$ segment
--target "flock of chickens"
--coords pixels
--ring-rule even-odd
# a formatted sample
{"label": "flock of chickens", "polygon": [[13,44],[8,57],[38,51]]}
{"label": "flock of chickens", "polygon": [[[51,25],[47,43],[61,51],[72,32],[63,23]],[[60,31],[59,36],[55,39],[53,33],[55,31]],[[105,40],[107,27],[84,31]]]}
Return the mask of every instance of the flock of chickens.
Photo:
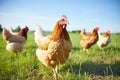
{"label": "flock of chickens", "polygon": [[86,34],[85,29],[82,30],[80,34],[81,37],[80,44],[83,48],[84,51],[85,49],[88,53],[88,49],[93,45],[94,45],[96,42],[100,49],[101,49],[106,46],[111,42],[110,35],[110,30],[109,30],[105,33],[102,35],[98,32],[99,28],[100,27],[95,27],[97,28],[94,28],[92,32],[90,34]]}
{"label": "flock of chickens", "polygon": [[[53,69],[55,79],[57,79],[57,66],[58,64],[62,64],[66,62],[68,58],[70,52],[72,48],[72,43],[68,33],[66,29],[68,23],[69,23],[66,16],[64,14],[57,22],[55,25],[54,29],[52,34],[48,36],[46,36],[44,31],[42,30],[40,26],[37,26],[34,33],[34,38],[36,45],[37,43],[38,48],[36,50],[36,55],[41,62],[47,67],[52,67]],[[15,33],[11,28],[9,32],[6,28],[3,28],[3,33],[2,31],[3,37],[3,38],[7,43],[6,49],[9,51],[15,52],[19,52],[23,50],[24,45],[27,39],[27,33],[29,29],[26,25],[25,28],[21,29],[18,33]],[[97,27],[93,29],[93,30],[90,34],[86,34],[85,29],[82,30],[80,34],[81,40],[80,39],[80,44],[83,48],[83,49],[87,50],[93,45],[96,43],[97,43],[100,48],[101,48],[107,45],[110,41],[110,31],[107,31],[105,34],[101,35],[98,32],[99,28]]]}

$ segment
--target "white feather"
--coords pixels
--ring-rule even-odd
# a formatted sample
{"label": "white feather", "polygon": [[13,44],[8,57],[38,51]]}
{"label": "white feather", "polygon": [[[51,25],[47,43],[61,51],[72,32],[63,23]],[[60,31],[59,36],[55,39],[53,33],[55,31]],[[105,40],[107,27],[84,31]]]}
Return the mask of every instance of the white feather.
{"label": "white feather", "polygon": [[40,38],[41,38],[45,37],[45,33],[40,26],[38,26],[35,28],[34,37],[35,35],[34,39],[37,44],[38,44],[39,37]]}
{"label": "white feather", "polygon": [[97,45],[101,48],[108,45],[111,41],[110,36],[104,37],[99,33],[98,32],[99,38],[98,42],[97,40]]}

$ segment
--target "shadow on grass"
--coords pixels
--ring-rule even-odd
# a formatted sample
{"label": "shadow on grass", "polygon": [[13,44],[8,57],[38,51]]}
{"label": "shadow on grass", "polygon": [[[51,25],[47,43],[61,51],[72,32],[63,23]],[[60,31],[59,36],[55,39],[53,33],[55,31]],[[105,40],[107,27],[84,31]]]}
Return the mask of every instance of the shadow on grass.
{"label": "shadow on grass", "polygon": [[72,49],[75,51],[79,51],[81,49],[78,47],[73,47]]}
{"label": "shadow on grass", "polygon": [[68,70],[66,68],[70,68],[70,72],[73,73],[80,74],[84,75],[82,74],[87,73],[89,75],[94,74],[92,75],[101,76],[106,76],[111,75],[116,76],[120,76],[120,62],[116,62],[115,64],[99,64],[90,62],[87,62],[83,63],[79,65],[78,64],[74,65],[64,66],[65,67],[64,69]]}
{"label": "shadow on grass", "polygon": [[111,46],[103,49],[105,50],[103,51],[109,51],[107,50],[116,51],[120,51],[120,47]]}

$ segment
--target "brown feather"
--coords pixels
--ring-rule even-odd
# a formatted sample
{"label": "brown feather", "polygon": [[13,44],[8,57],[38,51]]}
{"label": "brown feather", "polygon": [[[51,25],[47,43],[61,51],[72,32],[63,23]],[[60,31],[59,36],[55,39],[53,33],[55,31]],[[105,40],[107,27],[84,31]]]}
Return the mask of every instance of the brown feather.
{"label": "brown feather", "polygon": [[65,21],[63,20],[59,20],[56,24],[54,28],[53,32],[51,36],[43,37],[39,38],[39,40],[40,40],[38,45],[39,45],[37,50],[36,51],[36,52],[38,59],[46,66],[50,66],[48,67],[56,68],[54,67],[58,65],[57,64],[61,63],[62,64],[66,62],[68,58],[69,54],[70,50],[71,52],[72,45],[69,35],[66,29],[66,25],[67,25]]}
{"label": "brown feather", "polygon": [[62,32],[62,30],[60,26],[59,25],[59,21],[58,21],[54,29],[54,30],[50,39],[55,41],[61,38],[63,30]]}
{"label": "brown feather", "polygon": [[25,28],[21,30],[20,30],[18,34],[18,35],[26,37],[24,38],[27,39],[27,33],[25,29]]}
{"label": "brown feather", "polygon": [[91,47],[93,45],[98,41],[98,32],[97,31],[99,30],[95,30],[98,28],[94,28],[96,29],[92,29],[94,30],[90,33],[92,34],[86,34],[85,32],[81,32],[80,36],[81,34],[81,39],[80,44],[83,48],[87,49]]}

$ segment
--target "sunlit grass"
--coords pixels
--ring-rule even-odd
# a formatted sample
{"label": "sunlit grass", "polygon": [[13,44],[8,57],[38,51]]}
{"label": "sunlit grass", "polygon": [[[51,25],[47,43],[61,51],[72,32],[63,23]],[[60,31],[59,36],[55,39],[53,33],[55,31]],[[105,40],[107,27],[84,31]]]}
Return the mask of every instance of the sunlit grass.
{"label": "sunlit grass", "polygon": [[[102,50],[100,50],[96,44],[89,49],[89,54],[83,51],[79,43],[80,39],[80,37],[79,33],[70,33],[70,37],[72,42],[72,50],[70,53],[69,58],[65,64],[61,65],[59,65],[58,70],[59,71],[58,75],[58,79],[61,80],[88,80],[97,79],[95,80],[102,79],[107,79],[105,80],[114,79],[120,79],[119,75],[120,77],[120,45],[119,47],[120,41],[120,34],[112,34],[111,36],[112,42],[106,47]],[[0,35],[0,80],[49,80],[53,80],[53,76],[52,75],[53,73],[51,69],[44,66],[37,58],[35,52],[37,48],[37,46],[35,42],[34,41],[34,35],[31,31],[29,34],[28,32],[28,38],[23,50],[23,51],[16,54],[11,52],[6,51],[6,43],[2,38],[1,32]]]}

